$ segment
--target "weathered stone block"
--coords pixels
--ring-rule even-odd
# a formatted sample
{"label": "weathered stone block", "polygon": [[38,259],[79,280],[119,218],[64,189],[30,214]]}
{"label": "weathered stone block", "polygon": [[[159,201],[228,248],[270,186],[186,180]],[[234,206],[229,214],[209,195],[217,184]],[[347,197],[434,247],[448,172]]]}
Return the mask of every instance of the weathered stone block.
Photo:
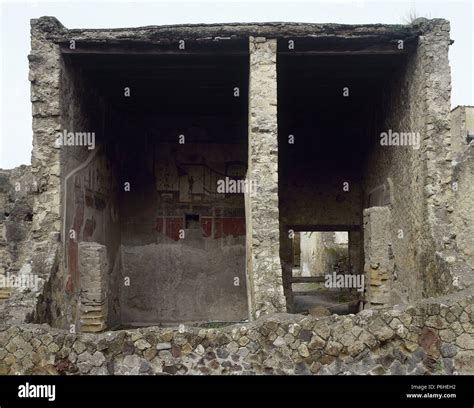
{"label": "weathered stone block", "polygon": [[106,326],[108,309],[107,304],[107,283],[108,269],[107,250],[106,246],[93,242],[80,242],[78,247],[79,249],[79,268],[81,280],[81,284],[80,301],[81,301],[80,314],[81,331],[86,332],[99,332],[105,330]]}

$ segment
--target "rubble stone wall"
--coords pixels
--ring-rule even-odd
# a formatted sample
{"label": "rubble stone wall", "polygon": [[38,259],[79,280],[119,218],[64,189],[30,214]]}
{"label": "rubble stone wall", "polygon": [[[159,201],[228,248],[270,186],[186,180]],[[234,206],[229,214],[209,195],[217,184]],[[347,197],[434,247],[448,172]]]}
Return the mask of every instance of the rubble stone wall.
{"label": "rubble stone wall", "polygon": [[[426,297],[436,296],[467,287],[471,282],[468,269],[455,250],[456,235],[450,216],[450,203],[453,202],[450,135],[450,72],[448,54],[450,39],[449,22],[441,19],[428,20],[420,19],[413,24],[421,30],[416,51],[409,58],[404,72],[392,80],[381,105],[387,113],[383,131],[411,132],[420,135],[420,146],[417,150],[411,146],[380,146],[373,152],[366,172],[367,176],[366,193],[390,179],[392,200],[389,204],[392,210],[391,237],[394,266],[392,304],[403,302],[413,302]],[[460,282],[457,286],[452,282]]]}
{"label": "rubble stone wall", "polygon": [[364,272],[367,279],[367,288],[366,299],[368,303],[368,307],[377,307],[383,305],[390,305],[391,301],[394,263],[393,258],[389,253],[391,247],[390,238],[391,209],[384,205],[383,207],[372,207],[364,210],[364,245],[365,259]]}
{"label": "rubble stone wall", "polygon": [[286,302],[283,293],[282,276],[279,252],[279,219],[278,196],[278,146],[276,57],[277,43],[276,39],[267,39],[260,37],[249,37],[250,63],[249,94],[249,148],[248,171],[247,176],[258,190],[246,196],[247,223],[247,240],[248,255],[247,270],[249,282],[249,287],[250,314],[255,318],[265,314],[286,311]]}
{"label": "rubble stone wall", "polygon": [[0,349],[0,374],[241,374],[415,374],[474,374],[474,318],[473,295],[472,291],[462,297],[425,302],[402,309],[365,310],[357,315],[333,316],[318,319],[310,316],[281,314],[261,318],[251,323],[218,328],[185,327],[161,328],[154,327],[131,330],[122,330],[98,334],[75,334],[41,325],[28,324],[24,325],[0,326],[0,344],[6,345]]}
{"label": "rubble stone wall", "polygon": [[[450,143],[450,118],[451,80],[448,52],[451,41],[450,36],[450,25],[448,21],[435,19],[424,22],[424,34],[420,36],[418,49],[423,62],[421,68],[424,73],[424,80],[422,85],[423,109],[423,115],[425,119],[425,126],[423,132],[422,154],[425,176],[423,181],[424,201],[424,222],[422,226],[420,238],[423,250],[420,256],[419,266],[423,283],[423,296],[427,297],[447,293],[454,290],[459,290],[469,285],[464,272],[459,273],[457,269],[465,269],[464,262],[458,258],[455,252],[455,234],[449,218],[449,204],[452,199],[452,155]],[[456,275],[460,283],[456,284]]]}
{"label": "rubble stone wall", "polygon": [[453,193],[455,199],[451,208],[452,212],[452,217],[456,238],[457,248],[471,268],[474,268],[474,169],[474,144],[472,143],[458,159],[453,170],[453,181],[456,187]]}
{"label": "rubble stone wall", "polygon": [[[15,291],[14,295],[2,292],[5,299],[0,302],[0,374],[368,374],[474,374],[474,302],[471,246],[472,204],[472,151],[471,146],[453,162],[449,142],[449,99],[450,87],[447,51],[449,44],[449,23],[443,20],[421,21],[419,28],[419,47],[408,66],[414,80],[405,82],[392,122],[422,133],[421,150],[405,152],[397,164],[412,163],[394,179],[394,205],[402,203],[396,214],[392,211],[392,226],[403,221],[405,242],[394,254],[400,258],[408,251],[410,261],[403,282],[410,291],[405,298],[412,306],[364,310],[356,315],[317,317],[278,313],[285,310],[279,253],[277,106],[276,91],[276,40],[260,37],[250,37],[249,154],[248,176],[261,190],[255,195],[246,195],[248,286],[253,322],[216,328],[200,326],[158,327],[97,333],[83,333],[51,327],[50,323],[69,328],[66,317],[74,315],[67,307],[79,307],[67,292],[61,264],[61,154],[54,146],[57,134],[68,122],[65,94],[61,96],[61,84],[68,84],[56,39],[65,43],[68,33],[54,18],[32,20],[32,50],[29,56],[34,139],[31,173],[29,168],[0,173],[0,258],[3,271],[19,273],[27,264],[40,279],[38,291]],[[147,41],[156,34],[153,28],[135,31],[75,31],[76,38],[103,42],[114,36]],[[33,203],[30,196],[14,191],[16,176],[36,184]],[[249,28],[235,28],[241,35],[270,29],[256,25]],[[107,263],[105,253],[101,253],[99,262],[102,266],[98,279],[102,279]],[[310,29],[321,34],[341,28],[315,26]],[[421,296],[451,292],[441,298],[421,300]],[[299,34],[305,28],[290,26],[288,33]],[[363,35],[374,33],[366,28],[353,31]],[[407,195],[414,208],[408,208],[403,201]],[[459,181],[459,190],[453,190],[452,181]],[[415,240],[422,251],[413,251]],[[398,158],[394,156],[388,161],[393,164]],[[196,28],[198,34],[206,29]]]}
{"label": "rubble stone wall", "polygon": [[31,51],[28,56],[29,64],[29,78],[31,85],[33,144],[31,170],[38,187],[38,193],[34,198],[33,214],[34,212],[31,240],[32,249],[31,254],[33,273],[44,277],[44,286],[40,288],[38,298],[34,300],[37,306],[35,319],[50,322],[51,310],[56,308],[51,306],[51,294],[57,291],[52,290],[53,278],[57,272],[61,246],[60,239],[61,219],[60,215],[61,201],[61,170],[60,151],[55,146],[58,132],[62,130],[61,113],[62,105],[60,84],[62,65],[59,46],[47,39],[47,33],[51,31],[51,21],[39,19],[31,21]]}
{"label": "rubble stone wall", "polygon": [[108,285],[108,270],[107,247],[103,245],[93,242],[81,242],[79,245],[79,268],[81,281],[80,304],[80,328],[82,332],[102,332],[106,327],[107,323],[108,305],[107,301]]}
{"label": "rubble stone wall", "polygon": [[0,273],[17,272],[23,267],[28,252],[25,243],[30,237],[33,218],[33,201],[36,190],[36,186],[29,166],[21,166],[11,170],[0,170]]}
{"label": "rubble stone wall", "polygon": [[474,213],[473,209],[474,205],[474,142],[470,139],[469,135],[474,135],[474,107],[460,106],[451,111],[451,142],[453,158],[452,165],[452,171],[453,171],[451,188],[453,197],[448,209],[453,224],[457,249],[471,268],[474,268]]}

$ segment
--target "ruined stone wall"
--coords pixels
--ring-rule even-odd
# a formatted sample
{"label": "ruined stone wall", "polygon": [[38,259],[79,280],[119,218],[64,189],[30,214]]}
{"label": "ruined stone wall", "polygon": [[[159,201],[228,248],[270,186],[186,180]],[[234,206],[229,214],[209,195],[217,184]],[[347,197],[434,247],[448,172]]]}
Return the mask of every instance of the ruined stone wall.
{"label": "ruined stone wall", "polygon": [[0,267],[3,273],[10,272],[17,272],[22,268],[23,264],[27,259],[27,253],[30,249],[27,242],[30,237],[31,229],[33,218],[33,200],[37,188],[29,166],[21,166],[11,170],[0,170],[0,260],[1,258]]}
{"label": "ruined stone wall", "polygon": [[[98,97],[93,87],[84,76],[82,72],[74,67],[68,60],[60,57],[60,83],[61,97],[60,101],[61,111],[60,126],[55,135],[54,141],[43,141],[41,148],[56,152],[55,158],[60,159],[61,171],[60,176],[61,188],[56,197],[61,204],[61,243],[59,247],[61,254],[48,282],[38,308],[38,321],[47,321],[57,327],[80,326],[80,301],[81,281],[79,271],[78,246],[81,241],[94,241],[108,245],[109,266],[113,272],[119,241],[118,214],[114,198],[117,194],[117,186],[113,174],[113,170],[103,142],[108,131],[104,126],[104,118],[109,112],[104,101]],[[58,135],[83,133],[88,131],[92,136],[93,144],[88,146],[74,144],[70,145],[58,143]],[[40,198],[46,198],[43,193]]]}
{"label": "ruined stone wall", "polygon": [[[369,205],[369,193],[381,185],[387,185],[389,178],[393,187],[391,193],[393,200],[389,206],[391,210],[391,223],[387,226],[390,231],[390,240],[396,267],[390,275],[383,278],[393,282],[393,299],[389,297],[388,302],[408,302],[421,298],[423,287],[421,272],[419,268],[419,250],[413,243],[418,241],[421,231],[421,225],[423,221],[423,183],[421,151],[409,146],[380,146],[380,132],[386,132],[390,129],[394,132],[418,132],[421,140],[423,136],[423,127],[420,102],[420,86],[422,82],[419,57],[415,54],[410,56],[406,69],[399,73],[397,78],[387,85],[385,91],[387,96],[383,106],[383,113],[386,117],[372,135],[373,145],[366,164],[365,191],[365,206]],[[387,260],[390,253],[387,246],[384,250]],[[388,271],[379,270],[379,274],[386,275]]]}
{"label": "ruined stone wall", "polygon": [[41,285],[42,276],[34,277],[31,256],[32,242],[31,242],[33,219],[33,207],[34,197],[37,191],[37,187],[29,166],[21,166],[11,170],[0,170],[0,320],[5,321],[15,320],[22,321],[28,318],[35,301],[34,290]]}
{"label": "ruined stone wall", "polygon": [[[453,182],[455,187],[453,193],[454,199],[450,210],[452,211],[452,220],[456,237],[456,244],[460,254],[471,268],[474,268],[474,181],[474,144],[471,143],[464,153],[456,157],[453,169]],[[470,276],[474,275],[473,271]]]}
{"label": "ruined stone wall", "polygon": [[[83,234],[94,230],[94,216],[98,226],[102,223],[97,218],[103,219],[90,208],[91,213],[82,215],[82,201],[87,202],[87,188],[84,183],[89,175],[86,168],[72,175],[70,179],[65,178],[81,163],[86,163],[90,155],[86,148],[69,148],[65,150],[55,147],[55,136],[62,131],[96,131],[99,141],[105,130],[99,126],[105,119],[99,116],[107,111],[100,100],[95,98],[87,82],[80,70],[75,70],[68,61],[60,56],[58,45],[52,41],[56,34],[67,32],[56,19],[45,18],[32,21],[32,61],[36,62],[31,68],[33,92],[44,93],[49,92],[50,98],[41,100],[41,107],[52,107],[56,110],[47,118],[54,121],[54,126],[47,129],[49,141],[44,137],[34,146],[34,157],[39,156],[43,161],[33,160],[34,170],[46,174],[57,175],[56,184],[41,192],[38,201],[54,207],[49,217],[55,226],[45,226],[44,230],[53,230],[55,246],[50,251],[48,268],[51,277],[40,301],[36,317],[42,321],[47,321],[62,327],[76,323],[78,318],[77,309],[79,290],[78,274],[73,271],[70,277],[64,265],[70,265],[77,270],[77,242],[68,242],[67,255],[63,260],[59,255],[62,250],[59,244],[59,233],[62,228],[63,239],[68,239],[64,233],[73,225],[82,232],[78,234],[78,241],[84,239]],[[258,283],[269,287],[258,291],[264,300],[259,301],[253,310],[283,310],[285,306],[281,296],[279,260],[276,256],[268,269],[266,261],[260,265],[256,257],[252,259],[260,266],[253,268],[254,272],[260,270],[264,276],[268,271],[274,279],[260,279]],[[265,201],[268,194],[276,196],[272,186],[266,187],[266,171],[259,177],[259,171],[255,172],[257,182],[261,180],[263,195],[261,203],[271,204],[273,200]],[[262,58],[262,79],[267,75],[266,68],[275,64],[274,56],[268,53]],[[107,183],[111,180],[105,180],[109,164],[105,161],[101,164],[90,164],[96,169],[101,169],[96,175],[105,169],[105,176],[101,179]],[[59,224],[61,200],[66,197],[61,206],[65,210],[64,227]],[[116,264],[112,261],[114,250],[108,247],[109,267],[116,269]],[[259,98],[267,103],[266,97],[259,96],[256,90],[249,100],[254,101]],[[63,191],[59,190],[59,167],[63,178]],[[274,120],[276,125],[276,107],[270,103]],[[270,210],[266,216],[275,223],[279,217],[273,217]],[[100,237],[90,235],[87,240],[104,241]],[[277,241],[267,243],[274,250],[278,250]],[[255,149],[254,157],[263,156],[260,149]],[[42,128],[34,123],[35,131],[39,133],[43,132]],[[269,78],[276,90],[275,76]],[[42,218],[48,212],[38,208]],[[56,81],[50,91],[51,81]],[[49,168],[57,171],[45,172]],[[258,211],[266,212],[258,206]],[[93,197],[98,191],[92,191]],[[271,62],[267,65],[267,57]],[[258,110],[263,106],[255,106]],[[50,113],[46,109],[45,116]],[[69,190],[74,188],[74,194]],[[114,277],[119,275],[113,272]]]}
{"label": "ruined stone wall", "polygon": [[[456,250],[456,233],[452,216],[457,193],[453,189],[453,153],[457,144],[452,145],[449,131],[450,73],[447,51],[450,43],[448,22],[444,20],[420,20],[414,24],[422,31],[416,52],[409,58],[405,71],[390,83],[390,98],[385,103],[385,111],[390,114],[383,126],[384,130],[419,132],[421,145],[418,150],[407,147],[388,147],[375,149],[369,162],[366,192],[388,181],[391,186],[391,196],[390,207],[392,211],[391,241],[395,264],[393,286],[396,296],[392,301],[408,301],[464,288],[472,284],[472,271]],[[464,187],[466,193],[460,201],[469,200],[469,188]]]}
{"label": "ruined stone wall", "polygon": [[[117,257],[120,241],[120,233],[119,214],[117,200],[117,182],[110,165],[104,154],[99,153],[87,166],[73,174],[68,180],[67,191],[71,192],[67,196],[65,212],[65,258],[61,267],[62,279],[57,284],[58,291],[62,291],[63,299],[58,298],[58,303],[63,302],[64,311],[69,309],[68,302],[73,306],[79,300],[80,294],[83,289],[79,268],[80,259],[79,252],[79,246],[81,242],[95,242],[106,245],[109,268],[107,276],[110,276],[111,285],[117,273]],[[67,316],[67,323],[72,324],[78,323],[77,310],[71,309],[71,315]],[[119,313],[116,306],[111,306],[111,318]],[[115,291],[111,291],[111,298],[119,295]],[[90,265],[92,273],[96,265]]]}
{"label": "ruined stone wall", "polygon": [[451,42],[449,33],[450,29],[449,22],[445,20],[430,20],[423,23],[423,34],[420,38],[419,51],[423,59],[424,78],[423,91],[425,126],[425,134],[422,150],[425,167],[424,195],[426,202],[422,237],[422,245],[421,268],[423,272],[424,296],[432,296],[436,294],[447,293],[453,290],[459,290],[469,285],[466,275],[472,275],[472,271],[466,272],[467,265],[455,254],[455,235],[449,217],[449,209],[452,198],[452,155],[450,143],[450,105],[451,87],[448,51]]}
{"label": "ruined stone wall", "polygon": [[[445,207],[439,185],[446,182],[446,162],[447,148],[444,144],[450,95],[449,68],[447,61],[447,49],[449,45],[449,23],[444,20],[433,20],[420,23],[424,34],[420,36],[418,47],[414,54],[409,56],[405,69],[388,83],[385,92],[387,96],[380,104],[386,117],[374,133],[374,148],[368,160],[366,171],[366,206],[368,201],[367,194],[378,186],[390,183],[392,200],[389,205],[391,212],[391,249],[395,262],[392,280],[394,295],[392,302],[409,302],[447,290],[451,286],[451,281],[446,274],[439,274],[440,268],[431,267],[435,257],[435,251],[444,249],[443,236],[447,239],[442,229]],[[389,128],[394,132],[412,132],[420,136],[420,149],[415,149],[411,146],[380,146],[380,132],[388,132]],[[433,62],[434,55],[442,55],[439,64]]]}
{"label": "ruined stone wall", "polygon": [[331,264],[331,261],[327,255],[326,249],[323,238],[323,234],[307,232],[300,233],[301,263],[301,276],[312,276],[323,275],[328,272]]}
{"label": "ruined stone wall", "polygon": [[37,300],[37,305],[32,305],[36,320],[51,321],[51,317],[54,312],[60,313],[60,308],[56,306],[51,294],[64,292],[51,291],[53,282],[51,276],[56,276],[58,270],[61,247],[60,241],[61,221],[60,211],[61,195],[60,177],[61,171],[60,151],[55,146],[58,132],[62,131],[61,112],[62,107],[61,92],[61,59],[59,46],[47,39],[47,33],[60,24],[56,21],[40,19],[31,21],[31,51],[28,57],[29,61],[29,79],[31,83],[31,98],[33,109],[33,134],[32,173],[38,186],[38,194],[35,198],[33,210],[32,245],[32,259],[33,273],[44,276],[44,287],[40,288],[40,295]]}
{"label": "ruined stone wall", "polygon": [[282,178],[280,184],[281,210],[280,223],[285,226],[292,225],[360,225],[360,213],[362,205],[360,183],[351,181],[349,192],[343,192],[343,183],[348,177],[349,169],[340,163],[328,167],[325,163],[306,162],[302,163],[295,159],[288,162],[283,170],[286,174]]}
{"label": "ruined stone wall", "polygon": [[[114,173],[114,169],[104,152],[100,151],[89,160],[87,166],[78,170],[68,178],[67,185],[68,194],[64,210],[65,219],[64,230],[66,243],[63,247],[65,251],[65,257],[61,266],[60,272],[62,276],[56,287],[58,288],[58,296],[64,295],[62,299],[58,297],[58,303],[63,302],[62,309],[68,311],[66,324],[78,324],[80,319],[78,312],[80,305],[75,309],[75,303],[80,301],[82,291],[87,290],[83,285],[83,281],[79,269],[80,260],[79,248],[80,242],[93,242],[105,245],[108,262],[107,278],[110,282],[109,311],[108,317],[111,325],[119,319],[120,310],[118,304],[119,286],[116,285],[119,273],[120,217],[117,199],[117,179]],[[89,273],[93,274],[98,265],[89,265]],[[60,324],[59,319],[55,324]]]}
{"label": "ruined stone wall", "polygon": [[0,344],[6,345],[0,349],[0,374],[265,374],[396,374],[474,374],[474,322],[473,293],[467,293],[457,299],[439,299],[402,309],[366,310],[356,315],[339,316],[335,315],[319,319],[310,316],[277,314],[248,324],[209,329],[196,327],[154,328],[123,330],[101,334],[73,334],[43,325],[0,326]]}
{"label": "ruined stone wall", "polygon": [[391,210],[386,206],[380,207],[371,207],[364,210],[364,249],[365,259],[364,272],[366,279],[366,293],[367,307],[378,307],[388,305],[393,302],[394,290],[396,286],[396,281],[394,268],[395,264],[392,249],[390,227],[392,223]]}
{"label": "ruined stone wall", "polygon": [[363,234],[361,230],[357,231],[349,231],[348,234],[349,243],[348,241],[349,251],[349,267],[350,273],[357,274],[362,273],[364,264],[365,258],[363,250]]}
{"label": "ruined stone wall", "polygon": [[[261,198],[248,198],[247,213],[252,215],[248,221],[247,230],[253,229],[247,265],[249,272],[249,298],[253,315],[284,309],[284,303],[280,295],[280,259],[271,255],[278,246],[270,231],[270,237],[255,224],[272,225],[279,219],[274,217],[277,211],[274,207],[278,200],[276,185],[276,145],[273,135],[277,130],[276,111],[276,49],[266,49],[267,43],[277,45],[275,40],[250,39],[251,67],[250,77],[254,82],[250,84],[250,115],[249,156],[254,162],[250,163],[249,176],[257,181],[263,181]],[[44,18],[33,21],[33,47],[32,60],[41,61],[40,50],[48,56],[48,63],[32,65],[32,78],[35,74],[35,70],[45,77],[67,72],[59,54],[58,44],[67,45],[71,39],[93,46],[102,45],[109,40],[120,40],[127,44],[131,41],[153,44],[160,41],[160,34],[172,40],[185,33],[195,39],[208,38],[209,33],[217,33],[215,26],[196,26],[192,33],[184,27],[176,27],[175,31],[154,27],[138,30],[95,31],[83,30],[67,30],[53,18]],[[218,28],[219,32],[235,31],[238,38],[247,38],[250,32],[261,33],[269,30],[287,35],[308,36],[314,32],[325,36],[329,28],[319,25],[307,25],[289,24],[283,28],[278,25],[264,25],[254,24],[247,27],[232,25]],[[346,27],[334,25],[329,31],[338,31],[338,36],[346,38],[370,36],[374,27],[356,27],[354,32],[348,31]],[[59,99],[56,84],[51,99],[39,101],[38,107],[45,108],[49,102],[55,108],[52,117],[59,115],[61,102],[65,113],[62,122],[67,121],[67,111],[69,107]],[[383,35],[390,37],[396,32],[403,38],[413,38],[417,31],[411,27],[398,27],[387,27]],[[56,169],[58,160],[52,157],[59,152],[49,152],[48,143],[42,143],[35,151],[35,155],[41,156],[41,151],[47,152],[49,156],[44,156],[43,164],[49,164]],[[330,193],[332,197],[337,196],[337,203],[349,202],[360,204],[360,190],[354,182],[348,195],[355,193],[355,199],[347,200],[338,196],[339,191]],[[282,246],[282,261],[285,267],[285,245],[288,244],[287,233],[284,226],[279,240]],[[354,216],[358,213],[357,224],[361,222],[360,209],[351,208],[343,213]],[[57,213],[58,202],[49,200],[49,196],[41,194],[42,200],[53,203]],[[64,281],[54,286],[53,293],[62,288]],[[330,184],[336,186],[340,185],[340,180],[333,180]],[[44,91],[47,92],[47,79],[39,86],[44,86]],[[52,130],[61,130],[56,122]],[[271,238],[263,246],[263,238]],[[263,139],[262,134],[269,136]],[[37,51],[38,56],[33,55]]]}
{"label": "ruined stone wall", "polygon": [[[366,310],[357,315],[332,316],[321,319],[298,315],[276,315],[249,323],[216,329],[190,327],[123,330],[101,334],[74,334],[69,331],[23,322],[35,307],[35,293],[4,302],[0,307],[0,373],[87,373],[91,374],[124,373],[263,373],[376,374],[473,373],[473,300],[472,287],[449,297],[434,299],[403,309]],[[447,57],[450,30],[446,21],[420,22],[421,35],[417,52],[410,57],[405,70],[385,88],[392,93],[385,102],[388,115],[384,125],[393,129],[420,131],[422,139],[421,149],[401,148],[382,153],[378,148],[370,158],[364,189],[366,193],[391,178],[393,188],[390,202],[392,225],[390,229],[399,281],[397,302],[417,301],[421,296],[452,290],[460,248],[469,259],[470,237],[462,235],[464,223],[471,222],[465,210],[451,211],[449,204],[458,199],[462,208],[472,208],[470,186],[472,156],[470,151],[452,170],[448,136],[449,76]],[[32,21],[32,51],[29,57],[32,88],[34,143],[32,174],[38,184],[38,195],[34,199],[30,254],[33,272],[45,278],[47,283],[38,300],[35,320],[66,327],[78,318],[79,302],[65,291],[67,275],[60,262],[60,204],[63,196],[60,190],[61,164],[67,172],[86,159],[88,151],[78,150],[64,156],[54,145],[57,133],[65,126],[81,126],[82,115],[79,107],[69,104],[74,88],[52,36],[64,42],[64,31],[53,18]],[[276,95],[276,40],[250,37],[249,154],[248,178],[258,184],[257,194],[246,194],[248,294],[252,319],[285,310],[279,252],[290,240],[284,226],[290,223],[314,223],[311,214],[313,207],[301,203],[302,217],[291,222],[280,216],[279,231]],[[101,241],[105,235],[98,222],[102,183],[91,190],[84,188],[97,177],[85,171],[71,185],[79,185],[78,194],[69,195],[74,207],[82,200],[94,202],[79,227],[84,235],[90,232],[86,219],[97,219],[89,239]],[[136,31],[74,32],[80,38],[103,42],[115,36],[143,40],[155,36],[157,31],[152,28]],[[362,188],[351,183],[354,207],[335,206],[347,208],[347,219],[335,212],[320,220],[325,223],[345,221],[361,224]],[[100,177],[109,180],[107,151],[92,167]],[[461,269],[459,290],[472,282],[472,270]],[[90,257],[92,264],[106,265],[105,248],[100,247],[100,260]],[[457,194],[451,190],[453,179],[458,179],[462,187]],[[2,254],[15,259],[14,250]],[[99,285],[97,294],[102,296],[104,287]],[[121,292],[112,286],[111,291],[117,296]],[[115,271],[108,270],[114,277],[122,277]],[[100,269],[99,279],[102,283],[104,269]],[[340,185],[336,177],[330,184]],[[399,229],[404,237],[397,241]],[[107,269],[117,266],[109,261]],[[289,31],[298,33],[297,25]],[[346,196],[336,202],[344,204]],[[324,34],[326,29],[314,27]],[[87,272],[88,262],[81,268]]]}
{"label": "ruined stone wall", "polygon": [[348,272],[348,249],[347,245],[341,245],[335,242],[335,232],[306,232],[301,234],[301,262],[302,276],[322,276],[333,273],[334,267],[339,267],[341,272]]}
{"label": "ruined stone wall", "polygon": [[474,203],[474,145],[469,136],[474,134],[474,107],[460,106],[451,111],[451,142],[453,158],[452,165],[453,174],[451,187],[453,194],[453,199],[448,209],[454,227],[456,246],[462,256],[470,267],[474,269],[474,213],[472,210]]}
{"label": "ruined stone wall", "polygon": [[246,195],[247,233],[247,271],[251,317],[257,318],[265,314],[286,311],[286,304],[283,291],[281,266],[279,253],[280,243],[278,192],[278,130],[277,115],[276,40],[257,37],[249,37],[250,61],[249,98],[249,143],[247,179],[257,186],[257,191]]}
{"label": "ruined stone wall", "polygon": [[60,82],[61,78],[61,59],[59,46],[47,39],[47,32],[51,30],[50,25],[54,23],[49,20],[31,20],[31,51],[28,57],[29,63],[29,79],[31,83],[31,99],[32,103],[33,131],[32,173],[38,184],[39,195],[34,204],[34,223],[33,227],[34,237],[38,247],[38,251],[44,250],[50,239],[57,242],[60,229],[60,167],[59,150],[54,148],[57,134],[61,129],[61,113],[62,107]]}
{"label": "ruined stone wall", "polygon": [[474,106],[456,106],[450,113],[450,138],[452,154],[454,155],[463,153],[471,141],[474,136]]}

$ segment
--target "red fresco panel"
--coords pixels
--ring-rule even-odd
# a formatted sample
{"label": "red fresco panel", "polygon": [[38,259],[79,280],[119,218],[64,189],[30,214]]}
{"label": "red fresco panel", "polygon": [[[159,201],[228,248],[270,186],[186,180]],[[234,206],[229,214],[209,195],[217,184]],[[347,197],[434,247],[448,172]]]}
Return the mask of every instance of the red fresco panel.
{"label": "red fresco panel", "polygon": [[245,218],[223,218],[223,232],[224,236],[228,236],[231,235],[235,237],[245,235]]}
{"label": "red fresco panel", "polygon": [[83,237],[84,241],[88,241],[93,235],[94,232],[96,228],[96,222],[94,218],[90,219],[87,219],[84,226],[83,233]]}
{"label": "red fresco panel", "polygon": [[67,247],[67,262],[69,275],[68,280],[66,287],[66,293],[72,293],[74,289],[74,282],[78,282],[77,260],[78,262],[78,244],[73,239],[69,239]]}
{"label": "red fresco panel", "polygon": [[172,218],[166,218],[166,235],[170,238],[174,240],[179,240],[179,231],[184,228],[183,225],[183,221],[182,217],[174,217]]}
{"label": "red fresco panel", "polygon": [[213,219],[209,217],[203,218],[205,217],[201,218],[201,226],[203,233],[204,237],[207,237],[205,238],[211,237],[212,233],[212,225]]}
{"label": "red fresco panel", "polygon": [[222,238],[226,236],[232,236],[236,237],[245,235],[245,218],[239,217],[231,217],[227,218],[215,218],[214,223],[215,221],[215,227],[214,238],[218,239]]}
{"label": "red fresco panel", "polygon": [[223,219],[221,218],[214,218],[214,239],[219,239],[223,237]]}

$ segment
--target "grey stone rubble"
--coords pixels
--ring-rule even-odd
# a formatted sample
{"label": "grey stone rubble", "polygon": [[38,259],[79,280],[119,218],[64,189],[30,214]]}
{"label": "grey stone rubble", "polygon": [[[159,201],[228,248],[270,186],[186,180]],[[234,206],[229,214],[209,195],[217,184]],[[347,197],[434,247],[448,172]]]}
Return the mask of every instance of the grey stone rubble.
{"label": "grey stone rubble", "polygon": [[[0,274],[32,274],[39,278],[37,290],[0,288],[0,374],[397,374],[474,374],[474,322],[473,182],[473,143],[466,139],[466,108],[449,113],[449,23],[444,20],[419,20],[408,26],[363,25],[359,26],[273,23],[269,24],[174,26],[108,30],[67,30],[55,18],[45,17],[32,21],[32,51],[29,56],[34,135],[32,165],[0,173]],[[99,332],[111,328],[107,321],[114,312],[107,288],[108,273],[115,272],[106,244],[82,241],[65,254],[62,203],[71,197],[62,196],[63,176],[71,170],[70,161],[85,159],[82,151],[68,157],[52,146],[65,121],[78,119],[63,106],[71,95],[62,95],[62,88],[74,93],[73,79],[63,75],[65,67],[60,51],[71,38],[92,46],[110,43],[165,45],[184,36],[197,42],[224,37],[248,41],[250,59],[248,172],[261,188],[258,195],[246,195],[247,283],[250,322],[217,328],[183,327],[157,327]],[[285,313],[290,298],[288,272],[290,250],[283,225],[305,223],[318,209],[307,207],[297,222],[280,197],[283,190],[279,184],[276,63],[278,38],[288,39],[294,36],[379,42],[402,39],[408,44],[417,43],[417,51],[407,65],[403,84],[391,84],[400,89],[386,123],[390,125],[419,129],[424,134],[420,151],[398,151],[389,159],[377,150],[368,163],[371,184],[381,184],[390,191],[389,204],[365,209],[364,219],[367,229],[364,244],[367,255],[363,269],[369,280],[369,308],[355,315],[317,317]],[[381,182],[377,179],[386,161],[393,161],[393,181],[389,176]],[[350,213],[320,206],[335,219]],[[408,240],[394,240],[399,225],[403,225]],[[393,193],[393,185],[411,186]],[[387,255],[387,246],[393,249],[393,257]],[[16,181],[27,188],[15,189]]]}
{"label": "grey stone rubble", "polygon": [[84,333],[74,334],[45,325],[27,324],[0,327],[0,341],[5,347],[0,349],[0,374],[138,374],[142,375],[157,374],[244,374],[357,374],[362,375],[403,374],[474,374],[474,309],[472,292],[462,300],[448,304],[426,302],[405,308],[366,310],[356,315],[332,316],[317,319],[310,316],[278,314],[261,318],[254,322],[210,329],[188,326],[180,329],[154,327],[92,334]]}

